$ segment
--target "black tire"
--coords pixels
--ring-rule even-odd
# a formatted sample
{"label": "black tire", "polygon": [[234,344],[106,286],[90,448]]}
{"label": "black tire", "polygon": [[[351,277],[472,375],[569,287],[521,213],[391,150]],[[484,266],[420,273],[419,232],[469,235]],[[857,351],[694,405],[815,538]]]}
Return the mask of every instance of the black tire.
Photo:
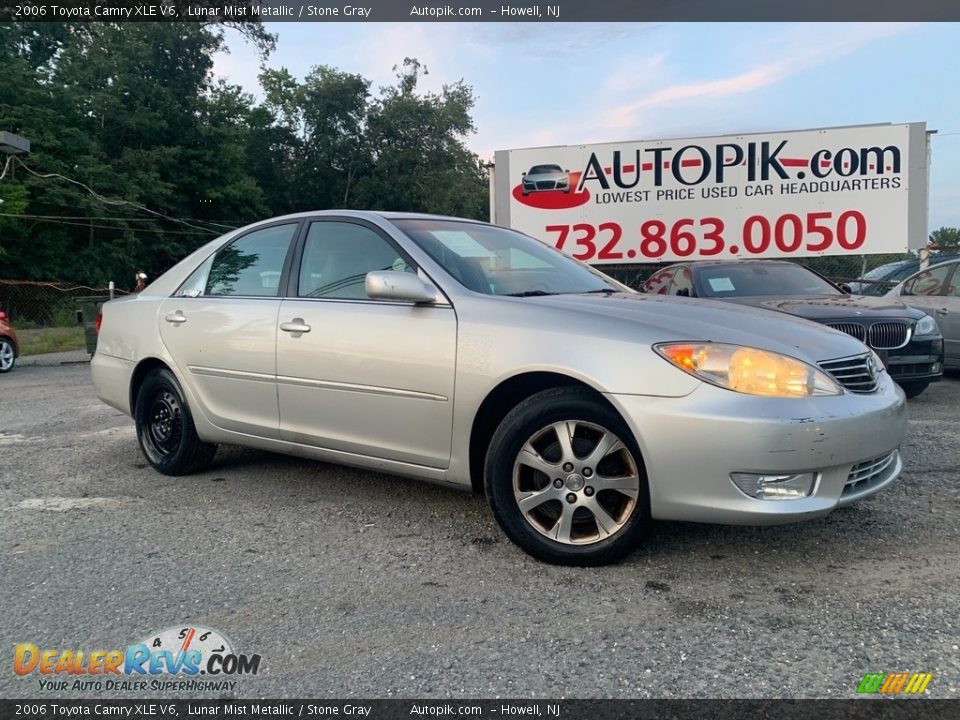
{"label": "black tire", "polygon": [[9,372],[14,368],[16,360],[16,353],[14,344],[8,337],[0,337],[0,374]]}
{"label": "black tire", "polygon": [[[542,391],[523,401],[506,416],[495,433],[487,452],[484,476],[486,493],[497,522],[509,538],[523,550],[539,560],[558,565],[599,566],[619,560],[637,547],[650,524],[649,491],[641,454],[631,432],[622,418],[593,392],[584,388],[562,387]],[[625,497],[619,515],[620,528],[607,537],[602,537],[599,522],[588,510],[580,511],[580,502],[587,502],[578,486],[593,471],[580,468],[563,478],[550,479],[544,472],[533,472],[530,478],[537,478],[539,483],[533,491],[548,490],[550,484],[565,498],[578,497],[576,503],[565,509],[562,500],[552,499],[536,507],[548,509],[556,514],[556,528],[560,527],[560,515],[569,509],[574,524],[594,521],[598,539],[561,542],[548,536],[549,529],[541,524],[539,530],[520,508],[514,490],[523,491],[519,484],[522,467],[515,478],[515,466],[522,448],[530,441],[542,442],[552,424],[570,421],[589,431],[608,431],[620,439],[629,457],[622,456],[623,450],[617,450],[618,456],[633,463],[633,472],[638,478],[637,497],[632,503]],[[582,491],[598,502],[608,491],[584,485]],[[594,479],[597,483],[604,482],[598,465]],[[574,437],[571,445],[589,441]],[[552,451],[545,447],[542,460]],[[556,464],[556,470],[563,475],[561,464]],[[562,454],[555,461],[562,462]]]}
{"label": "black tire", "polygon": [[903,382],[899,383],[907,398],[914,398],[918,396],[926,390],[931,383],[928,381],[913,381],[911,382]]}
{"label": "black tire", "polygon": [[190,410],[174,374],[166,368],[158,368],[150,372],[144,380],[137,394],[134,416],[139,446],[148,463],[160,473],[172,476],[186,475],[201,469],[212,461],[217,449],[216,445],[202,441],[197,434]]}

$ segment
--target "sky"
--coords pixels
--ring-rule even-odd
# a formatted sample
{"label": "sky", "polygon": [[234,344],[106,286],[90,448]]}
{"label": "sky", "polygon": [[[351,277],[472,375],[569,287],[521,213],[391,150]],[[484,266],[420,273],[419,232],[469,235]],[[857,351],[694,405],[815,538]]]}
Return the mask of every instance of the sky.
{"label": "sky", "polygon": [[[492,160],[495,150],[540,146],[703,136],[872,123],[926,122],[933,135],[930,173],[929,228],[960,225],[960,65],[955,49],[960,45],[960,24],[812,23],[665,23],[272,23],[267,28],[278,35],[277,49],[265,62],[270,67],[285,67],[300,78],[316,65],[327,65],[368,78],[375,90],[396,80],[393,68],[407,57],[416,57],[430,71],[420,89],[439,92],[443,85],[463,80],[474,89],[477,100],[473,115],[477,130],[466,142],[481,158]],[[259,96],[257,77],[261,62],[254,48],[236,35],[229,36],[230,52],[215,57],[215,73]]]}

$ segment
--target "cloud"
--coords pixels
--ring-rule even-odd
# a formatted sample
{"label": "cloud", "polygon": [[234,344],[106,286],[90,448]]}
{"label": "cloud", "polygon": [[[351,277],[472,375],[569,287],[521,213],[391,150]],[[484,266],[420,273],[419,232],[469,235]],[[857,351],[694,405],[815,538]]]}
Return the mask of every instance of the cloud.
{"label": "cloud", "polygon": [[[532,122],[528,127],[522,118],[511,127],[495,125],[484,129],[471,145],[483,156],[492,155],[493,149],[604,142],[642,138],[714,135],[723,130],[725,121],[736,123],[737,132],[762,131],[770,128],[753,126],[749,117],[744,117],[742,97],[773,86],[793,76],[828,64],[883,38],[905,32],[911,25],[883,23],[849,24],[796,24],[774,35],[768,34],[769,25],[745,26],[718,26],[740,40],[743,58],[777,58],[755,64],[741,71],[710,79],[679,80],[679,76],[691,74],[679,37],[668,28],[655,45],[647,42],[648,54],[620,57],[615,69],[604,77],[591,97],[584,97],[582,106],[590,108],[588,121],[581,115],[565,115],[558,121],[547,124]],[[705,47],[692,71],[700,74],[713,68],[699,60],[711,51]],[[736,61],[735,52],[731,51],[716,63]],[[626,103],[624,96],[633,96]]]}
{"label": "cloud", "polygon": [[651,108],[661,109],[693,101],[716,100],[746,94],[775,84],[789,77],[849,54],[872,42],[905,31],[909,25],[876,23],[850,26],[801,26],[800,31],[792,31],[771,44],[770,53],[758,53],[762,55],[774,54],[780,56],[776,61],[764,63],[743,72],[713,80],[679,83],[675,83],[648,93],[636,100],[611,107],[605,115],[608,129],[629,129],[637,124],[639,111]]}

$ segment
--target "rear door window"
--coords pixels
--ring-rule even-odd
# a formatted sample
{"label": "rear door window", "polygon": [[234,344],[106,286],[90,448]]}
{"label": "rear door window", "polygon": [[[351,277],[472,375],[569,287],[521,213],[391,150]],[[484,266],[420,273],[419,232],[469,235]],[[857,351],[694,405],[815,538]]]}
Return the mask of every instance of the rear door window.
{"label": "rear door window", "polygon": [[213,296],[262,297],[275,297],[279,295],[279,286],[285,260],[298,225],[293,223],[264,228],[240,237],[215,255],[207,277],[205,294]]}

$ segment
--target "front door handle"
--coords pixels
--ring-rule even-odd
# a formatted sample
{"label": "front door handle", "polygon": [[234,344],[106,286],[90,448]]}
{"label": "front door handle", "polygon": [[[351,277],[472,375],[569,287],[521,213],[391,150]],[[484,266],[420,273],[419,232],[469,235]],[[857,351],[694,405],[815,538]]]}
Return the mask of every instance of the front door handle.
{"label": "front door handle", "polygon": [[944,316],[948,315],[949,311],[947,308],[940,308],[935,311],[935,314],[939,316]]}
{"label": "front door handle", "polygon": [[167,322],[177,325],[181,324],[187,321],[187,317],[179,310],[166,314],[164,318]]}
{"label": "front door handle", "polygon": [[302,318],[294,318],[293,321],[281,323],[279,327],[282,331],[295,334],[309,333],[311,329],[311,326],[306,324]]}

